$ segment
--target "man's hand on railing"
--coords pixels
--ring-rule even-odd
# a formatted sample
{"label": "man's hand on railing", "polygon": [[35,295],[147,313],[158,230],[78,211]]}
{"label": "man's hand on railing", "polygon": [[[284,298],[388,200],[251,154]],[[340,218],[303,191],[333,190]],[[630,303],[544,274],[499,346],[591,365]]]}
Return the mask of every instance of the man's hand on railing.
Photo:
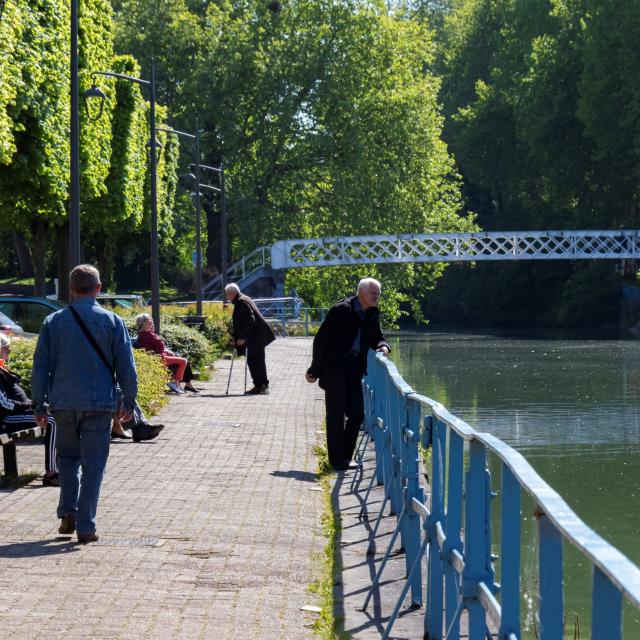
{"label": "man's hand on railing", "polygon": [[311,375],[312,374],[307,373],[306,375],[305,373],[305,380],[309,383],[314,383],[316,382],[318,378]]}
{"label": "man's hand on railing", "polygon": [[389,350],[386,346],[382,345],[376,349],[376,352],[382,353],[386,358],[387,354],[388,356]]}

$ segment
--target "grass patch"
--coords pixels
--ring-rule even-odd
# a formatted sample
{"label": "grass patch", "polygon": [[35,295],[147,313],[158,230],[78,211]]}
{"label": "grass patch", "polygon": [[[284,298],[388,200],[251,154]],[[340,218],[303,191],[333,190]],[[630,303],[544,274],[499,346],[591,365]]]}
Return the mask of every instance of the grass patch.
{"label": "grass patch", "polygon": [[320,606],[322,610],[313,627],[315,634],[324,640],[349,640],[350,636],[343,629],[344,619],[335,616],[334,586],[340,578],[342,568],[340,559],[337,552],[341,531],[341,520],[340,515],[334,513],[331,493],[330,476],[333,470],[329,463],[326,448],[320,445],[315,445],[312,452],[317,456],[318,465],[319,481],[322,491],[324,502],[324,512],[322,518],[322,529],[323,535],[326,539],[326,544],[320,556],[321,566],[321,576],[309,586],[309,590],[320,596]]}
{"label": "grass patch", "polygon": [[0,476],[0,488],[18,488],[28,484],[41,475],[37,472],[32,470],[27,470],[27,471],[11,477],[4,475]]}

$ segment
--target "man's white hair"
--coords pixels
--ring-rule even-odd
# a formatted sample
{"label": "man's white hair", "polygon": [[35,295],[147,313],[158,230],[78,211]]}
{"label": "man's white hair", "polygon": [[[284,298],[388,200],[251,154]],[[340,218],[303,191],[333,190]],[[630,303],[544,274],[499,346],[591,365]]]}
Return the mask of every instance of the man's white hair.
{"label": "man's white hair", "polygon": [[375,287],[381,290],[381,283],[373,277],[367,277],[369,278],[364,278],[359,281],[357,289],[358,294],[364,290],[371,287]]}
{"label": "man's white hair", "polygon": [[229,293],[227,292],[232,291],[237,295],[238,295],[242,292],[241,291],[239,287],[236,283],[231,283],[225,286],[225,293]]}

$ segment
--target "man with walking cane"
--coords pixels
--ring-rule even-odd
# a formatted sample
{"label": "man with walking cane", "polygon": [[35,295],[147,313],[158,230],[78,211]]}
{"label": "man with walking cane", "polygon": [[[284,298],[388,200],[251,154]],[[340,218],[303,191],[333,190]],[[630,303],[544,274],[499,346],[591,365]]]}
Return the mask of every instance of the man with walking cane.
{"label": "man with walking cane", "polygon": [[246,362],[254,384],[253,388],[245,392],[246,395],[267,395],[269,391],[269,381],[267,375],[265,356],[265,347],[275,340],[275,334],[251,298],[241,293],[240,289],[237,284],[233,283],[225,286],[225,294],[228,302],[234,304],[233,317],[233,339],[237,354],[246,356]]}

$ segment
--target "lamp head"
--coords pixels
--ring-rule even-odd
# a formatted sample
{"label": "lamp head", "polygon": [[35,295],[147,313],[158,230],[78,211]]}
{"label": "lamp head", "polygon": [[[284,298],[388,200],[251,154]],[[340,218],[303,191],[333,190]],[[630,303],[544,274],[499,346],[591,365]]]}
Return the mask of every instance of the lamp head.
{"label": "lamp head", "polygon": [[186,189],[190,189],[195,188],[195,183],[196,185],[197,179],[193,173],[189,172],[179,176],[178,181],[181,186]]}
{"label": "lamp head", "polygon": [[[84,104],[88,119],[94,121],[99,119],[102,114],[106,97],[105,93],[96,85],[94,78],[92,87],[84,92],[83,93]],[[96,116],[92,116],[89,107],[89,101],[99,100],[99,110]]]}

